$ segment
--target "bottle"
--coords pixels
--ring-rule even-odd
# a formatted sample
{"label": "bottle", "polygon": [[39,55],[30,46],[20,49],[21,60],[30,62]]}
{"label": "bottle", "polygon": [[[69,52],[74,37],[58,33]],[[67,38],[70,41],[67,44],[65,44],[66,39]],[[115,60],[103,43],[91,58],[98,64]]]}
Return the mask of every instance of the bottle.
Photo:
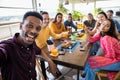
{"label": "bottle", "polygon": [[51,50],[55,48],[54,45],[53,41],[49,39],[50,40],[45,41],[47,42],[48,51],[51,52]]}
{"label": "bottle", "polygon": [[76,36],[73,32],[71,35],[71,40],[74,41],[76,40]]}

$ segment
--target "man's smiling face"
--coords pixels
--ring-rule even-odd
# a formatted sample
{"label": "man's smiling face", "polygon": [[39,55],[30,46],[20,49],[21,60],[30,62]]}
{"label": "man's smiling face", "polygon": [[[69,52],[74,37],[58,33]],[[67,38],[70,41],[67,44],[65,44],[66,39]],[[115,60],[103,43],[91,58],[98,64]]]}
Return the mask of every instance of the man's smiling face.
{"label": "man's smiling face", "polygon": [[33,16],[29,16],[24,20],[23,25],[22,23],[20,27],[21,31],[21,36],[23,40],[23,42],[27,45],[28,45],[32,44],[35,40],[35,39],[38,35],[40,30],[41,30],[42,21],[38,18]]}

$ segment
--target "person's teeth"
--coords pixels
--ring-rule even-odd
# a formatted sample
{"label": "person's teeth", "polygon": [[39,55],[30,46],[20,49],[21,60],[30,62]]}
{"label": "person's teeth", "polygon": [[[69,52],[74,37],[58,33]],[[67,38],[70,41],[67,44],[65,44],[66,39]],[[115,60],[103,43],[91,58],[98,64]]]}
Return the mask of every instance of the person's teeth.
{"label": "person's teeth", "polygon": [[31,35],[30,35],[27,36],[33,38],[35,37]]}

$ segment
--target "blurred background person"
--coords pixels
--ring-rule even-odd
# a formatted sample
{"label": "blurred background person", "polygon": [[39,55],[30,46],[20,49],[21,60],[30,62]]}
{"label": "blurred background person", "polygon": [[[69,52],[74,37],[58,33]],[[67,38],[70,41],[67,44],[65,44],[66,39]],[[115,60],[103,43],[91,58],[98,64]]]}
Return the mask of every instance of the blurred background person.
{"label": "blurred background person", "polygon": [[83,22],[87,27],[88,29],[92,30],[95,26],[96,21],[91,13],[88,13],[87,18],[88,19]]}
{"label": "blurred background person", "polygon": [[43,24],[41,28],[41,32],[40,30],[38,37],[36,39],[36,43],[38,47],[43,48],[45,46],[46,46],[47,43],[46,42],[50,37],[50,36],[54,38],[54,39],[58,39],[62,37],[62,33],[60,34],[56,34],[51,31],[49,27],[49,18],[50,20],[48,12],[42,12],[41,15],[42,13],[43,20]]}
{"label": "blurred background person", "polygon": [[68,13],[67,18],[68,19],[64,21],[65,29],[66,27],[66,30],[69,25],[70,27],[75,29],[76,32],[77,30],[77,26],[75,26],[72,20],[72,14],[70,13]]}
{"label": "blurred background person", "polygon": [[108,19],[103,22],[102,23],[100,27],[101,27],[100,32],[100,33],[96,35],[89,38],[89,42],[92,43],[96,42],[96,41],[100,40],[100,45],[104,53],[104,55],[102,56],[91,56],[88,58],[88,62],[85,67],[85,74],[86,72],[85,80],[95,80],[96,71],[97,72],[102,70],[106,70],[108,71],[107,75],[108,73],[107,77],[108,75],[109,80],[114,80],[114,78],[117,72],[114,71],[119,71],[120,69],[120,46],[119,41],[116,34],[115,33],[115,24],[113,20],[109,19]]}
{"label": "blurred background person", "polygon": [[108,10],[106,14],[107,14],[108,19],[112,19],[114,21],[118,31],[120,34],[120,25],[118,21],[114,19],[113,18],[113,14],[114,14],[113,10]]}
{"label": "blurred background person", "polygon": [[[100,25],[107,19],[107,16],[105,12],[101,12],[97,14],[97,21],[93,30],[91,31],[87,28],[85,26],[84,30],[91,36],[94,36],[100,33],[100,27],[101,29]],[[99,43],[101,42],[97,41],[95,42],[94,42],[92,47],[90,51],[90,56],[99,55],[103,55],[102,52],[101,47],[100,49],[100,44]]]}
{"label": "blurred background person", "polygon": [[62,13],[57,13],[55,17],[54,21],[50,22],[49,26],[51,31],[54,33],[59,34],[65,31],[66,31],[64,24],[63,25],[62,20],[63,17]]}

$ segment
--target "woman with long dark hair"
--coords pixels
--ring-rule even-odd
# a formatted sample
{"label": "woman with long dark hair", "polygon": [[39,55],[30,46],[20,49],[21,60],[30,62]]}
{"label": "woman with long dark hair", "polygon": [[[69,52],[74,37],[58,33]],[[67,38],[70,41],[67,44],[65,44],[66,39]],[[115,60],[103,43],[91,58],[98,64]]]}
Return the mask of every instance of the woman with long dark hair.
{"label": "woman with long dark hair", "polygon": [[62,13],[57,13],[53,22],[52,21],[49,25],[51,31],[57,34],[59,34],[65,31],[66,31],[64,24],[63,25],[62,20],[63,16]]}
{"label": "woman with long dark hair", "polygon": [[[98,13],[97,17],[97,21],[95,25],[95,26],[92,31],[88,30],[85,26],[84,30],[89,34],[92,36],[94,36],[100,32],[100,26],[107,18],[107,16],[105,12],[102,12]],[[98,55],[102,56],[103,54],[103,52],[101,48],[100,49],[100,44],[99,43],[101,42],[97,41],[93,44],[93,45],[90,52],[90,56]]]}
{"label": "woman with long dark hair", "polygon": [[[86,77],[85,75],[85,80],[95,80],[95,73],[101,70],[115,71],[119,71],[120,69],[120,45],[117,37],[115,33],[115,25],[113,21],[109,19],[106,20],[101,24],[100,33],[92,37],[90,37],[89,42],[92,43],[96,42],[96,41],[100,40],[100,46],[102,49],[104,53],[103,56],[90,56],[88,59],[88,63],[86,65],[85,69]],[[114,79],[114,74],[112,72],[108,72],[108,76],[110,80],[114,80],[113,77]]]}

